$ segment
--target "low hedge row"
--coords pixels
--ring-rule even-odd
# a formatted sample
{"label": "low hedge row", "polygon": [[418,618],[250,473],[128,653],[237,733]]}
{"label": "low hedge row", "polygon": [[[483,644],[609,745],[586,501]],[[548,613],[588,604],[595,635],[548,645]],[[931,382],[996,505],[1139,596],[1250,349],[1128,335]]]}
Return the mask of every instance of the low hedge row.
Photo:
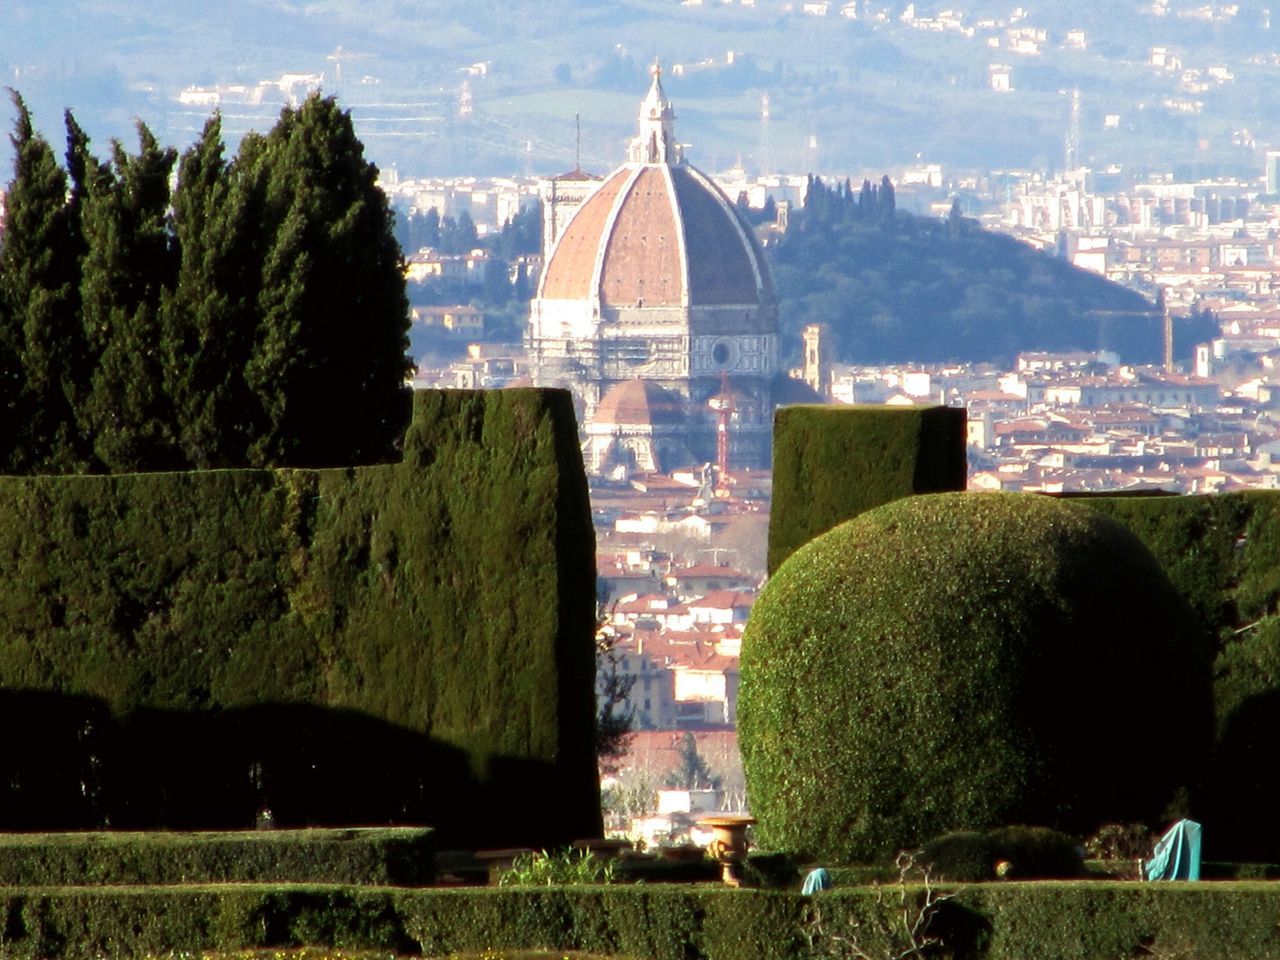
{"label": "low hedge row", "polygon": [[157,885],[203,883],[294,882],[395,885],[427,884],[434,879],[435,845],[433,831],[426,828],[354,828],[346,829],[186,833],[93,832],[58,834],[0,834],[0,886],[53,886],[99,884]]}
{"label": "low hedge row", "polygon": [[[132,957],[179,951],[310,945],[381,949],[444,957],[455,951],[524,948],[585,951],[644,960],[783,960],[855,956],[898,956],[906,948],[901,917],[914,920],[926,895],[922,887],[841,889],[809,898],[792,893],[713,887],[576,887],[456,890],[302,886],[231,885],[218,887],[1,889],[0,956],[29,958]],[[1275,887],[1266,883],[1160,884],[1077,882],[977,885],[938,905],[927,934],[942,937],[946,948],[937,954],[997,960],[1094,960],[1125,956],[1193,956],[1201,960],[1247,956],[1255,960],[1280,956]]]}

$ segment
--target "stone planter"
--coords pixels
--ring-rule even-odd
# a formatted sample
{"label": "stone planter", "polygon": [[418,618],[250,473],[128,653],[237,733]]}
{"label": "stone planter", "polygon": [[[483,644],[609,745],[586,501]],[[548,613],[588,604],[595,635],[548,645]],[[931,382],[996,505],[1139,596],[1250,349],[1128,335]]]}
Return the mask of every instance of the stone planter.
{"label": "stone planter", "polygon": [[722,865],[722,880],[727,886],[738,887],[742,885],[741,865],[746,859],[748,847],[745,828],[757,822],[754,817],[741,815],[716,815],[698,818],[699,825],[713,830],[713,838],[707,847],[707,855]]}

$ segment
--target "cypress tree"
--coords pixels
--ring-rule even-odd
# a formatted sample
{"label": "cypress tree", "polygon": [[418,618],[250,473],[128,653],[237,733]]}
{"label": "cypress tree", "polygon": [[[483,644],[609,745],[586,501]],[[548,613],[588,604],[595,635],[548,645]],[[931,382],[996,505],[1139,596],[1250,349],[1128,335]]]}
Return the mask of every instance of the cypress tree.
{"label": "cypress tree", "polygon": [[231,177],[224,156],[220,115],[208,120],[199,139],[181,158],[173,205],[174,236],[179,264],[173,294],[164,298],[161,309],[166,391],[173,404],[177,441],[186,462],[197,468],[241,466],[246,462],[247,446],[261,415],[244,379],[257,322],[253,303],[257,282],[253,260],[252,213],[247,193]]}
{"label": "cypress tree", "polygon": [[393,232],[394,219],[386,198],[376,185],[377,169],[365,160],[349,114],[339,109],[334,100],[312,95],[298,110],[285,109],[276,127],[259,143],[253,140],[237,161],[248,188],[260,203],[262,284],[257,300],[261,324],[246,376],[266,419],[250,451],[250,462],[260,465],[336,465],[392,458],[408,420],[410,391],[406,388],[408,311],[402,260]]}
{"label": "cypress tree", "polygon": [[111,169],[100,169],[90,180],[82,219],[88,251],[82,277],[82,317],[96,365],[81,416],[97,457],[109,471],[117,472],[184,467],[178,450],[172,405],[164,393],[164,352],[160,305],[166,291],[173,288],[176,265],[169,224],[169,178],[177,158],[174,149],[162,149],[144,123],[138,123],[139,152],[132,157],[115,141]]}
{"label": "cypress tree", "polygon": [[79,465],[74,418],[70,402],[68,359],[77,355],[79,334],[74,291],[77,266],[67,207],[67,179],[47,141],[35,133],[30,113],[22,99],[15,91],[11,94],[18,115],[11,141],[15,155],[15,175],[7,193],[0,264],[0,406],[7,423],[3,424],[0,468],[6,472],[74,471]]}
{"label": "cypress tree", "polygon": [[895,190],[890,179],[886,173],[882,178],[878,196],[879,200],[879,218],[882,223],[889,223],[893,221],[896,210]]}

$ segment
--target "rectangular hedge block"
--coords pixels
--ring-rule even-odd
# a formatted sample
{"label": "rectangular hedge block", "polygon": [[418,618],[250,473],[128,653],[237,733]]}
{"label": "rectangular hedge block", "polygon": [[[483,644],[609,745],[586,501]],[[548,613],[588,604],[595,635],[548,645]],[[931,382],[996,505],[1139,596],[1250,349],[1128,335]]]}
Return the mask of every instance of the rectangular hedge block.
{"label": "rectangular hedge block", "polygon": [[218,471],[102,476],[0,478],[0,718],[0,829],[243,828],[264,817],[280,825],[430,824],[453,842],[546,845],[600,832],[594,753],[594,537],[572,406],[565,391],[419,392],[401,463],[343,469]]}
{"label": "rectangular hedge block", "polygon": [[1119,521],[1149,548],[1184,598],[1214,649],[1213,677],[1216,724],[1213,765],[1196,801],[1196,816],[1205,822],[1206,855],[1225,860],[1280,860],[1280,815],[1275,806],[1269,758],[1280,723],[1280,494],[1267,490],[1204,496],[1089,495],[1070,498]]}
{"label": "rectangular hedge block", "polygon": [[434,880],[435,842],[430,828],[350,828],[322,829],[193,832],[88,832],[53,834],[0,834],[0,886],[135,885],[290,882],[377,885],[424,885]]}
{"label": "rectangular hedge block", "polygon": [[964,490],[967,482],[966,437],[967,416],[963,409],[946,407],[810,406],[781,407],[775,414],[773,448],[773,496],[769,531],[768,568],[771,575],[791,553],[812,538],[871,508],[913,494]]}

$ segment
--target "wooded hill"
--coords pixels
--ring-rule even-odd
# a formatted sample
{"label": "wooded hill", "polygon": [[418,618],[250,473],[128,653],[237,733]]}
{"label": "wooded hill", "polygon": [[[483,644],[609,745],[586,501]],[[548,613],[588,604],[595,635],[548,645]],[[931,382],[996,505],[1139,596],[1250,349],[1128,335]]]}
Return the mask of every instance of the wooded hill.
{"label": "wooded hill", "polygon": [[[798,355],[800,331],[809,323],[827,324],[837,360],[850,363],[988,361],[1008,365],[1019,352],[1111,349],[1126,363],[1158,363],[1163,350],[1162,323],[1143,296],[1004,235],[984,230],[954,207],[948,219],[932,219],[896,209],[892,184],[885,178],[878,187],[865,181],[860,189],[812,180],[807,205],[792,215],[788,231],[769,251],[780,307],[784,352]],[[1176,323],[1175,355],[1189,356],[1194,345],[1217,335],[1211,316],[1198,315]]]}

